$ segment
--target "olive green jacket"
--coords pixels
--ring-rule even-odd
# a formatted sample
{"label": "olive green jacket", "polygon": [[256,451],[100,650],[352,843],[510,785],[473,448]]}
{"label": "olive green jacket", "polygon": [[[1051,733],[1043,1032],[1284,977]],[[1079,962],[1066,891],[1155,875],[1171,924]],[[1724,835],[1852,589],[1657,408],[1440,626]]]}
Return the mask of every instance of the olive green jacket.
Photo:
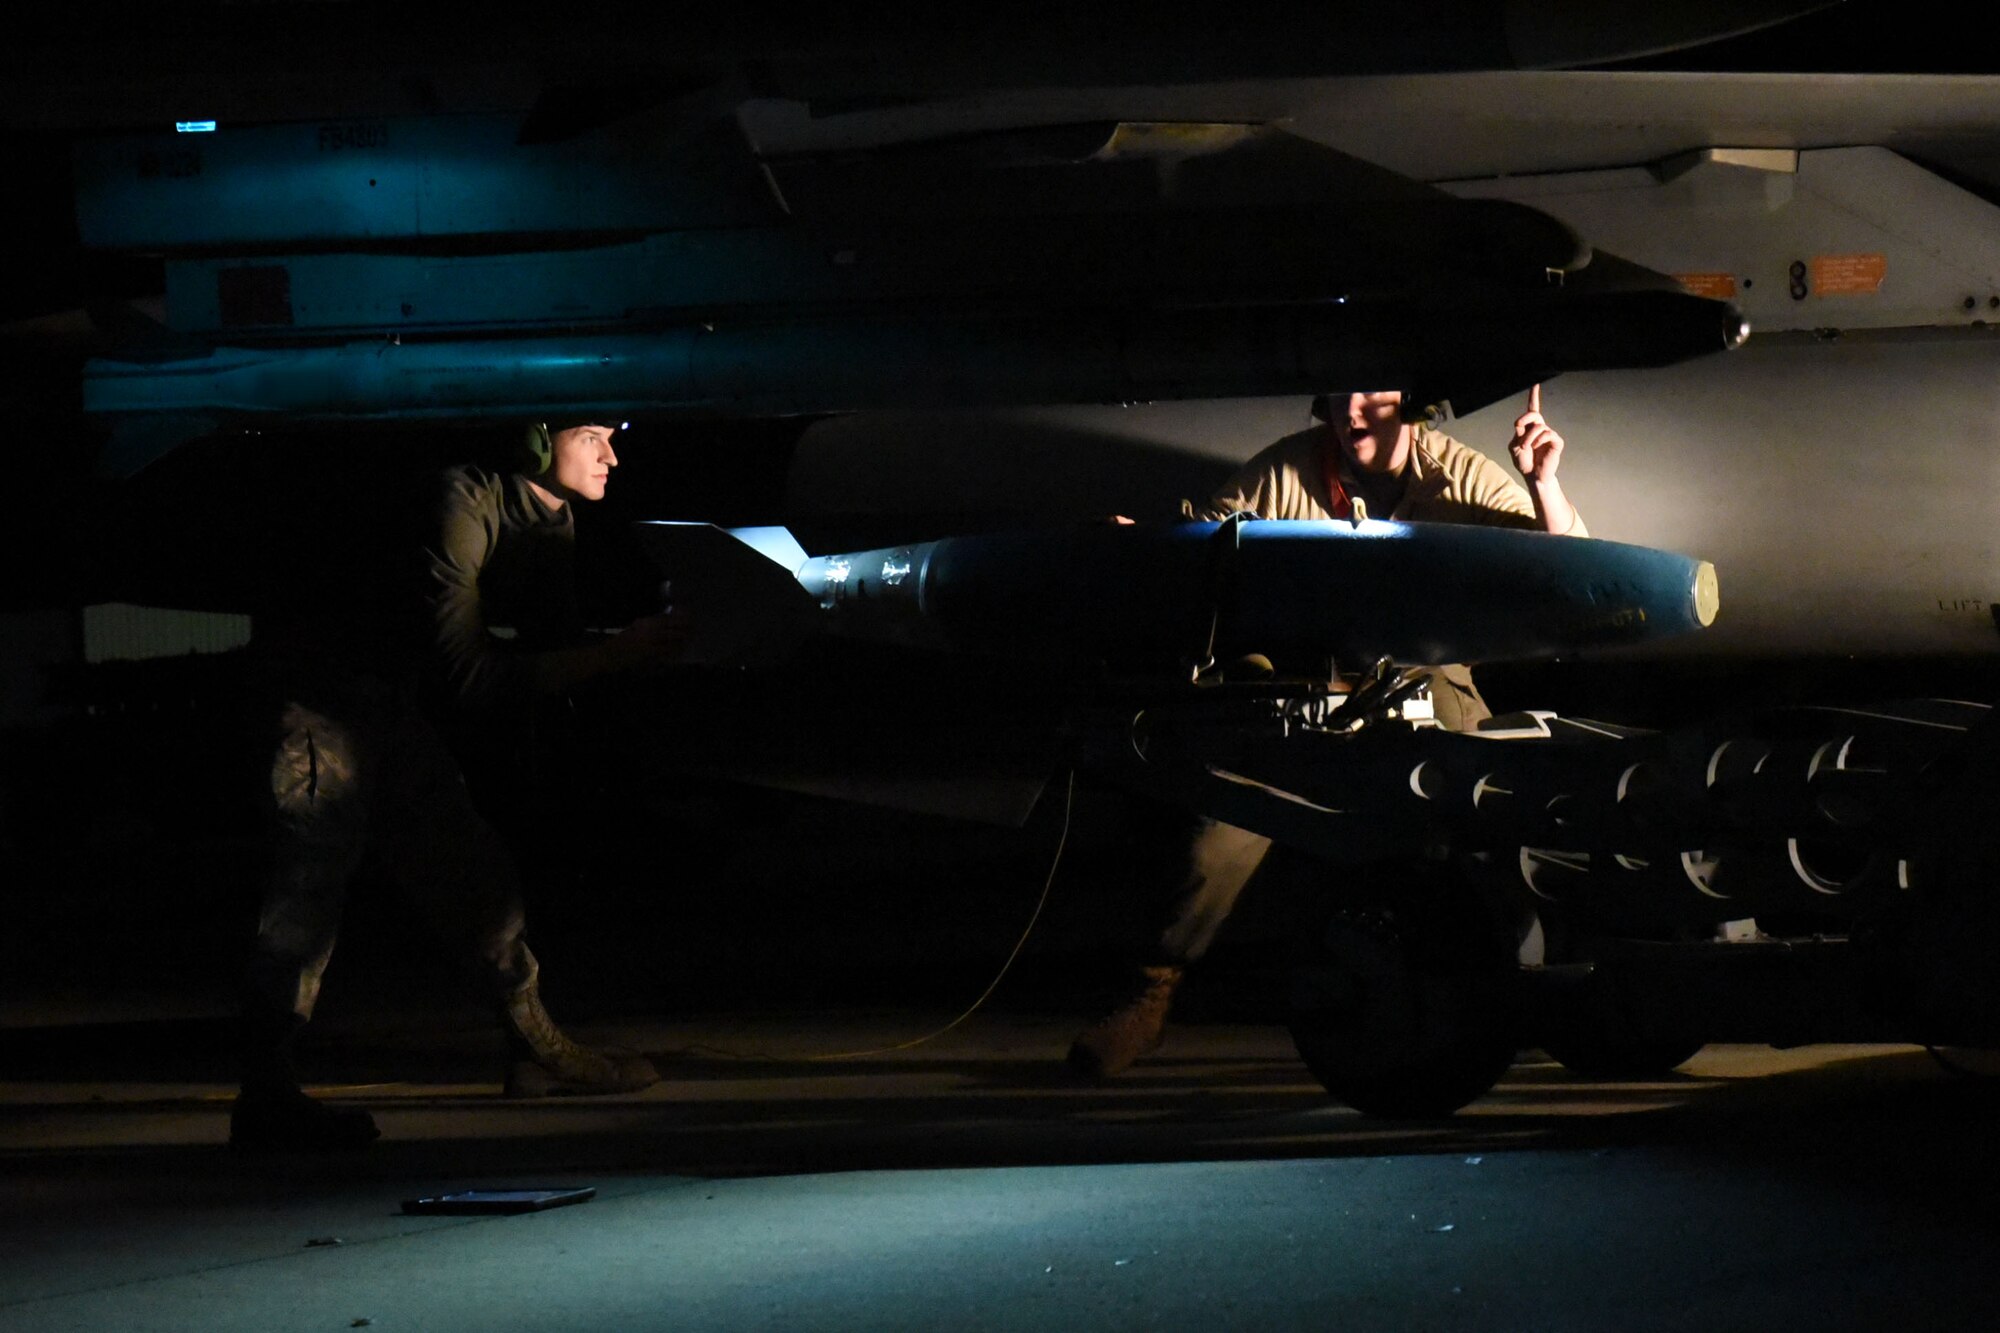
{"label": "olive green jacket", "polygon": [[[581,638],[573,575],[574,525],[572,506],[550,509],[521,475],[460,466],[443,473],[431,534],[422,546],[420,650],[434,703],[476,711],[527,703],[554,693],[560,676],[553,652]],[[510,641],[495,636],[494,626],[511,630]]]}

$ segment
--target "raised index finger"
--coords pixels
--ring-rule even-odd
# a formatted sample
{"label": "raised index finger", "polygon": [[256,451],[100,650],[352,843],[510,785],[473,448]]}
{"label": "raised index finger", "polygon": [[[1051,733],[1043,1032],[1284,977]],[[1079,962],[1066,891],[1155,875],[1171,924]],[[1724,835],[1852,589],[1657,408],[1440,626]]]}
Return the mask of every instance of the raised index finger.
{"label": "raised index finger", "polygon": [[1539,414],[1541,410],[1541,385],[1537,383],[1532,385],[1529,394],[1527,408],[1528,412]]}

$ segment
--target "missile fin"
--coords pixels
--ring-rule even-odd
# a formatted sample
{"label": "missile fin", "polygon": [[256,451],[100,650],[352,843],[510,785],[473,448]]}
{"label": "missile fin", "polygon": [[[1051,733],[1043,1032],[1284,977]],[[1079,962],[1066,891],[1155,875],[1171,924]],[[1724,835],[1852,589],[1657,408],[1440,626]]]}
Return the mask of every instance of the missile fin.
{"label": "missile fin", "polygon": [[789,529],[782,526],[760,526],[725,529],[731,536],[794,574],[809,559],[808,555]]}
{"label": "missile fin", "polygon": [[[726,530],[706,523],[645,521],[632,526],[668,590],[663,599],[689,616],[689,638],[681,660],[696,664],[743,666],[770,664],[784,657],[818,627],[819,607],[792,574],[807,557],[795,539],[784,527]],[[797,564],[786,564],[795,551]]]}

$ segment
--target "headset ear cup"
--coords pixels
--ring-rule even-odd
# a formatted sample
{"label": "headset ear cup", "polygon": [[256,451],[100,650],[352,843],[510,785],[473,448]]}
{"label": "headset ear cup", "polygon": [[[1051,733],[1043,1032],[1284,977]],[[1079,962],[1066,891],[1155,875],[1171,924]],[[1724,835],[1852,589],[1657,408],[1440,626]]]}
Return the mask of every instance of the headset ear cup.
{"label": "headset ear cup", "polygon": [[547,472],[552,462],[553,442],[547,424],[543,422],[529,423],[524,432],[520,471],[528,476],[540,476]]}

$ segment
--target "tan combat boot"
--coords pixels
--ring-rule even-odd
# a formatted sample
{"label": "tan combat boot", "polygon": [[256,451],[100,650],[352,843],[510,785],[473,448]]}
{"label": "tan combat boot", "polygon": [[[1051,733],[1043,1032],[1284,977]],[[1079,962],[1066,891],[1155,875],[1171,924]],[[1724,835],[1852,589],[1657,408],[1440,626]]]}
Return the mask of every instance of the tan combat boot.
{"label": "tan combat boot", "polygon": [[1166,965],[1142,968],[1142,987],[1134,998],[1077,1036],[1067,1056],[1071,1069],[1089,1078],[1103,1078],[1118,1074],[1162,1043],[1164,1026],[1174,992],[1185,972],[1178,966]]}
{"label": "tan combat boot", "polygon": [[560,1030],[541,1003],[538,984],[532,981],[511,993],[503,1006],[503,1021],[507,1030],[511,1061],[504,1094],[511,1099],[569,1095],[606,1095],[637,1091],[658,1082],[658,1072],[646,1057],[632,1052],[592,1049],[579,1045]]}

